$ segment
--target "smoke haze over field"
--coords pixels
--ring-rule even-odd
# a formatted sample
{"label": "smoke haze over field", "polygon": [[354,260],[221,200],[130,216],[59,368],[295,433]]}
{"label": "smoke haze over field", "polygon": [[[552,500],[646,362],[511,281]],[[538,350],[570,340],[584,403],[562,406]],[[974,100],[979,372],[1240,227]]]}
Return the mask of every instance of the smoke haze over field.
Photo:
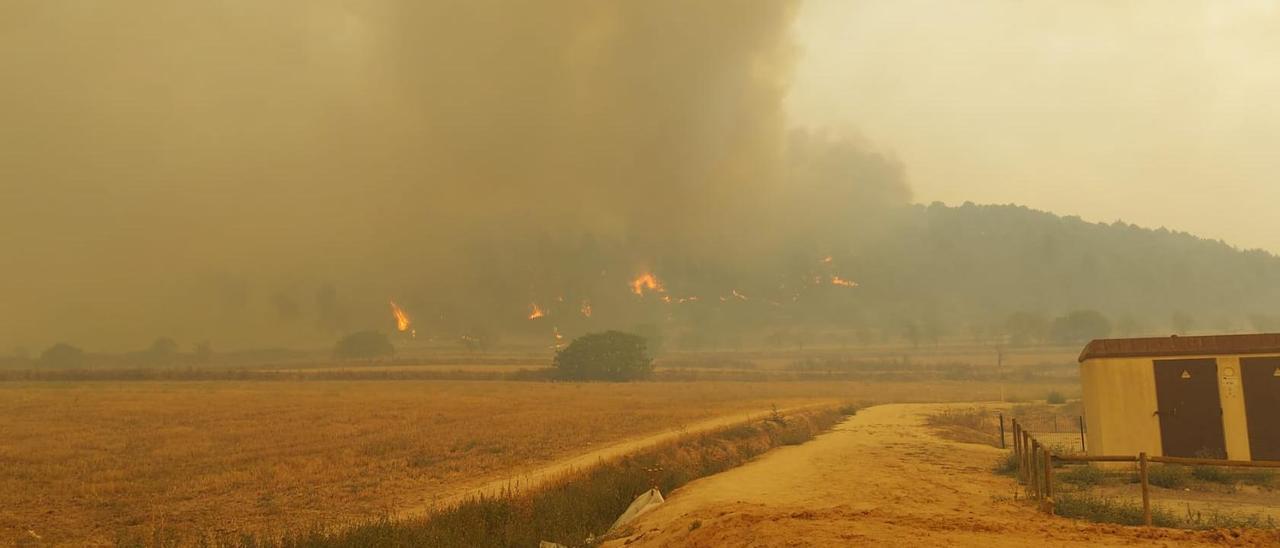
{"label": "smoke haze over field", "polygon": [[[143,0],[118,4],[21,0],[0,4],[0,277],[0,353],[19,345],[35,350],[64,339],[92,350],[136,350],[160,335],[227,348],[327,345],[345,331],[411,327],[425,340],[500,333],[528,342],[608,328],[654,328],[686,337],[689,347],[732,345],[811,326],[877,332],[880,341],[907,333],[986,332],[1010,313],[1060,314],[1082,305],[1159,325],[1175,312],[1206,312],[1217,325],[1238,329],[1245,314],[1273,309],[1277,260],[1184,236],[1122,226],[1100,227],[1019,210],[912,206],[906,172],[923,181],[918,199],[1025,201],[1073,212],[1080,203],[1080,173],[1148,183],[1167,176],[1189,188],[1216,158],[1233,158],[1231,181],[1256,181],[1269,164],[1257,147],[1270,141],[1274,108],[1260,110],[1257,129],[1197,147],[1194,128],[1170,133],[1162,124],[1200,96],[1142,84],[1111,91],[1123,61],[1092,81],[1082,78],[1113,50],[1144,52],[1168,37],[1137,44],[1122,40],[1125,26],[1098,33],[1091,49],[1067,40],[1058,57],[1026,59],[997,48],[945,56],[947,40],[992,35],[982,24],[918,5],[922,18],[876,2],[839,3],[601,2],[232,1],[213,3]],[[1140,113],[1117,128],[1150,128],[1173,144],[1138,150],[1155,175],[1142,180],[1143,164],[1116,160],[1147,132],[1097,132],[1091,122],[1137,105]],[[998,20],[1024,52],[1055,31],[1021,23],[1049,15],[1026,7]],[[1116,209],[1178,228],[1128,188]],[[1273,73],[1263,71],[1256,86],[1240,85],[1230,112],[1252,104]],[[1159,157],[1192,149],[1204,153],[1189,172]],[[1173,12],[1174,34],[1186,31],[1195,14],[1184,6]],[[1059,72],[1081,76],[1062,90],[1051,89]],[[965,108],[988,109],[996,117],[965,117]],[[651,286],[629,286],[638,275],[655,273]],[[1219,61],[1248,46],[1212,50]],[[1169,62],[1184,76],[1201,64]],[[1068,11],[1063,20],[1084,26],[1080,13]]]}
{"label": "smoke haze over field", "polygon": [[[771,2],[725,10],[713,3],[511,2],[136,2],[108,5],[42,1],[6,3],[1,9],[0,174],[5,196],[0,214],[0,244],[7,250],[0,278],[0,344],[45,344],[62,338],[98,348],[136,348],[158,334],[254,345],[314,337],[317,322],[336,330],[385,320],[388,295],[430,316],[474,306],[480,315],[520,311],[543,291],[564,293],[571,278],[604,273],[614,288],[658,261],[698,257],[699,268],[748,266],[798,208],[836,211],[824,196],[864,202],[904,203],[908,195],[893,165],[839,137],[818,133],[788,134],[782,110],[795,52],[788,34],[797,3]],[[554,250],[579,249],[586,236],[611,252],[608,264],[565,266]],[[872,180],[863,185],[847,170],[865,169]],[[839,183],[821,171],[845,170]]]}
{"label": "smoke haze over field", "polygon": [[1242,246],[1280,252],[1280,229],[1271,210],[1280,197],[1280,102],[1280,3],[1273,0],[1076,0],[1065,2],[886,0],[807,0],[795,26],[802,49],[787,108],[797,123],[852,124],[900,155],[920,201],[1015,203],[1105,222],[1121,219],[1147,226],[1177,228]]}

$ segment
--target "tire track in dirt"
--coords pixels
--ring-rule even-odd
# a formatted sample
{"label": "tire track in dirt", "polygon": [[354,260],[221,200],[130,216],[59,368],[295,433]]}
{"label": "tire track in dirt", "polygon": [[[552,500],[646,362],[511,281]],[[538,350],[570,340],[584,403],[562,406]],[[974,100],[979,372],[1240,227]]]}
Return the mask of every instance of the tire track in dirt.
{"label": "tire track in dirt", "polygon": [[622,538],[611,540],[605,546],[755,546],[957,546],[1008,547],[1041,544],[1049,546],[1152,545],[1157,546],[1246,545],[1280,545],[1280,534],[1273,531],[1230,532],[1153,529],[1089,523],[1043,515],[1029,505],[1013,499],[1017,489],[1013,480],[990,472],[1003,453],[994,447],[946,441],[932,434],[924,424],[924,416],[957,404],[903,404],[870,407],[807,444],[777,449],[744,466],[690,483],[670,494],[666,503],[640,519]]}

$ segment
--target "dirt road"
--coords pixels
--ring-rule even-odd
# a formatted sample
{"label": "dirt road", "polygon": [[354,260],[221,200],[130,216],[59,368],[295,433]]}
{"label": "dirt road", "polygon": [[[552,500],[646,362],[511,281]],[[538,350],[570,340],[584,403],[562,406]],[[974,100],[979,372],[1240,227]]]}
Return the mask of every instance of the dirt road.
{"label": "dirt road", "polygon": [[[511,474],[482,479],[471,485],[440,494],[421,504],[399,510],[398,517],[405,518],[420,516],[480,495],[497,496],[509,490],[531,490],[578,470],[588,468],[598,463],[631,454],[675,440],[683,436],[723,429],[760,420],[772,413],[772,409],[761,409],[752,412],[731,414],[704,420],[678,428],[614,443],[586,453],[545,465]],[[780,414],[787,414],[815,407],[837,405],[837,399],[779,409]]]}
{"label": "dirt road", "polygon": [[946,441],[931,434],[923,424],[923,417],[946,404],[873,406],[809,443],[773,451],[745,466],[694,482],[670,494],[667,503],[640,519],[625,538],[613,540],[607,546],[985,546],[1212,545],[1280,545],[1280,535],[1252,531],[1244,538],[1221,532],[1198,532],[1101,525],[1045,516],[1021,501],[1014,501],[1014,481],[990,473],[1002,451],[991,447]]}

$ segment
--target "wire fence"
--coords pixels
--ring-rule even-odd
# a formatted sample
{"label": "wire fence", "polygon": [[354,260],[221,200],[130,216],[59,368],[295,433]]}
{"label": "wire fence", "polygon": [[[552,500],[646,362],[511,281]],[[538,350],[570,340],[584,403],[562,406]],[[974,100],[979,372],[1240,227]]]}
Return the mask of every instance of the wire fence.
{"label": "wire fence", "polygon": [[1068,417],[1041,417],[1030,420],[1020,419],[1010,419],[1007,428],[1004,413],[998,413],[1001,448],[1009,448],[1015,444],[1016,430],[1031,433],[1044,445],[1052,449],[1056,454],[1065,455],[1085,454],[1087,450],[1086,437],[1087,432],[1084,416]]}

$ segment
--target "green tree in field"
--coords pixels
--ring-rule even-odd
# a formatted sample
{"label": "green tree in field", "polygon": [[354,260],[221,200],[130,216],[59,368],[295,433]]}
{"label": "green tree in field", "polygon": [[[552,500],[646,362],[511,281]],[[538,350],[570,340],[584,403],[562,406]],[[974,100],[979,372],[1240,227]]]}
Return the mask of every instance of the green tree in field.
{"label": "green tree in field", "polygon": [[1060,344],[1082,344],[1091,340],[1109,337],[1113,329],[1110,320],[1100,312],[1093,310],[1081,310],[1069,313],[1054,320],[1050,328],[1051,339]]}
{"label": "green tree in field", "polygon": [[1005,331],[1008,335],[1010,343],[1017,346],[1028,345],[1041,342],[1045,339],[1048,329],[1048,322],[1043,315],[1032,312],[1020,311],[1012,314],[1005,320]]}
{"label": "green tree in field", "polygon": [[569,346],[557,352],[554,362],[559,377],[574,380],[600,380],[623,381],[644,378],[650,375],[653,370],[652,360],[648,353],[646,338],[637,335],[616,331],[609,331],[601,333],[587,334],[572,341]]}
{"label": "green tree in field", "polygon": [[46,367],[57,368],[82,368],[85,362],[83,350],[65,343],[57,343],[44,351],[40,357],[40,363]]}
{"label": "green tree in field", "polygon": [[203,341],[196,344],[193,348],[193,359],[195,363],[202,364],[207,364],[212,361],[213,355],[213,351],[212,344],[208,341]]}
{"label": "green tree in field", "polygon": [[348,335],[339,340],[334,349],[334,356],[343,359],[369,359],[394,355],[395,349],[389,340],[383,333],[371,330],[356,332]]}
{"label": "green tree in field", "polygon": [[142,354],[146,362],[153,365],[166,365],[171,363],[177,355],[179,348],[176,342],[172,338],[166,337],[161,337],[156,339],[148,349]]}

